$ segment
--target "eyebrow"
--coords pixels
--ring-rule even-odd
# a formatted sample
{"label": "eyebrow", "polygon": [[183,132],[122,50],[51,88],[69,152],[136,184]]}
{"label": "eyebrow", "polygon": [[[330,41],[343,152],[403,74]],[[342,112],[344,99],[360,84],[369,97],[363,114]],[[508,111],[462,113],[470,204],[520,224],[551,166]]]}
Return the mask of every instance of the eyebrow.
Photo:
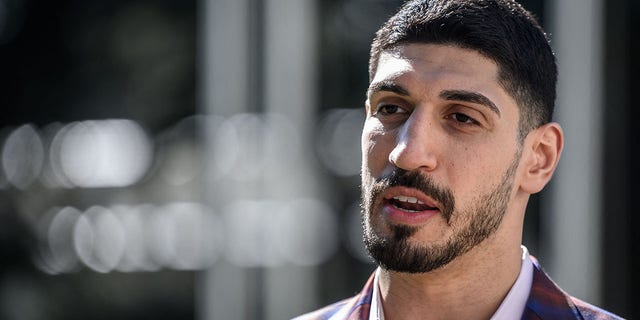
{"label": "eyebrow", "polygon": [[456,101],[462,101],[477,104],[484,106],[488,108],[494,112],[499,116],[501,115],[499,108],[487,97],[477,92],[472,91],[460,90],[445,90],[440,93],[439,97],[445,100]]}
{"label": "eyebrow", "polygon": [[[501,115],[499,108],[487,97],[477,92],[464,90],[444,90],[440,92],[439,97],[444,100],[453,101],[460,101],[472,103],[487,107],[499,116]],[[410,96],[409,91],[400,85],[392,81],[379,81],[381,82],[372,83],[367,91],[367,96],[370,97],[374,94],[383,91],[395,93],[402,96]]]}
{"label": "eyebrow", "polygon": [[401,86],[393,82],[389,81],[379,81],[381,82],[372,83],[367,91],[367,97],[371,97],[374,94],[379,92],[384,91],[395,93],[399,95],[406,96],[410,95],[408,90]]}

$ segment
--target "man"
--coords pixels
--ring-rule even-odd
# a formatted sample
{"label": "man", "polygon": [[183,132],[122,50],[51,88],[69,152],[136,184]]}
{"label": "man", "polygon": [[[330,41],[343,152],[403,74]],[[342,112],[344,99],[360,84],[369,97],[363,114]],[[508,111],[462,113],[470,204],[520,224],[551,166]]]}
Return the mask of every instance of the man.
{"label": "man", "polygon": [[299,318],[308,319],[618,319],[614,315],[567,295],[550,280],[536,261],[521,244],[525,208],[530,195],[540,191],[551,178],[560,156],[563,140],[562,128],[551,120],[554,105],[557,70],[554,57],[543,30],[528,12],[513,0],[421,0],[408,2],[378,31],[372,44],[369,68],[370,81],[366,103],[366,117],[362,137],[362,199],[364,238],[367,249],[379,267],[358,295]]}

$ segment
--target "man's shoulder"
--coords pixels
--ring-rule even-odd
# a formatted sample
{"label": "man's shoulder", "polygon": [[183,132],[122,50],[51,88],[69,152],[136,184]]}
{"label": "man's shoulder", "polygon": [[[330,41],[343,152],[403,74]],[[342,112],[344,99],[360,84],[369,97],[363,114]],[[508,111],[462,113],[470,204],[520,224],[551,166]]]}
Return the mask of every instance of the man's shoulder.
{"label": "man's shoulder", "polygon": [[350,298],[345,299],[332,304],[312,312],[294,318],[294,320],[305,320],[352,319],[367,319],[371,305],[374,279],[375,273],[370,276],[363,289],[356,295]]}
{"label": "man's shoulder", "polygon": [[524,319],[573,319],[596,320],[610,320],[623,319],[615,314],[583,301],[569,294],[560,288],[546,273],[538,261],[533,257],[531,257],[534,267],[534,276],[530,294],[525,311]]}
{"label": "man's shoulder", "polygon": [[623,318],[610,312],[588,303],[577,298],[571,296],[570,298],[583,319],[588,320],[612,320],[623,319]]}

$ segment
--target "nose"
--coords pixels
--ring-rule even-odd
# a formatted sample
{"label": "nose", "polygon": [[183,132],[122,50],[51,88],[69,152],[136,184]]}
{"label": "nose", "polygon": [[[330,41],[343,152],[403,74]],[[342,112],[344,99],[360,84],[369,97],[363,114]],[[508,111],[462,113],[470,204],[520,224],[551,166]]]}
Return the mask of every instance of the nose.
{"label": "nose", "polygon": [[437,166],[437,159],[438,137],[434,125],[425,117],[420,117],[418,113],[414,113],[398,130],[396,139],[396,143],[389,155],[389,162],[395,167],[409,171],[420,169],[420,170],[431,171],[435,170]]}

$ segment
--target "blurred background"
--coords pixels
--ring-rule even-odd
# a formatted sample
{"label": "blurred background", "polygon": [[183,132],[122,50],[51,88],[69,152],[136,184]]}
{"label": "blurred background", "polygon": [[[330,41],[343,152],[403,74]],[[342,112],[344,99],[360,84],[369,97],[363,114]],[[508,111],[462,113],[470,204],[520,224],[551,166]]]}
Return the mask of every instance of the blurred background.
{"label": "blurred background", "polygon": [[[0,319],[286,319],[356,293],[374,268],[362,249],[358,203],[361,130],[369,45],[375,31],[403,1],[397,0],[98,0],[90,1],[0,0],[0,299]],[[532,199],[527,215],[524,243],[557,282],[570,293],[630,318],[640,318],[637,292],[640,255],[638,203],[631,201],[639,191],[639,134],[634,124],[639,115],[633,92],[640,78],[640,21],[640,2],[631,0],[520,1],[539,18],[552,37],[560,67],[557,117],[568,137],[561,165],[550,187]]]}

